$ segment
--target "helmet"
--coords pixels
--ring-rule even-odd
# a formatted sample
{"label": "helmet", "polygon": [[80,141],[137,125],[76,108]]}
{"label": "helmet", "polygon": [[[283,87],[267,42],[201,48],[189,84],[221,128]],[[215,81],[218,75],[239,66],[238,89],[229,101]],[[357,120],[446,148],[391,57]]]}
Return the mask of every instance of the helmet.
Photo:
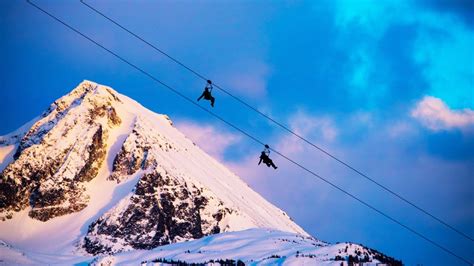
{"label": "helmet", "polygon": [[265,144],[265,148],[270,148],[269,145]]}
{"label": "helmet", "polygon": [[211,80],[207,80],[207,83],[212,84],[212,81]]}

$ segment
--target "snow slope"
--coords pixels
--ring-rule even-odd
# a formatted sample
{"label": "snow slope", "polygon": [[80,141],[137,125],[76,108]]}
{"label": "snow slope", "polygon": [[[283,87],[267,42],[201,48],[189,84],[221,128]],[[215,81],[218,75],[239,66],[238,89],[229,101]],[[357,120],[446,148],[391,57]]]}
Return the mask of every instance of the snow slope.
{"label": "snow slope", "polygon": [[30,128],[39,118],[35,118],[9,134],[4,136],[0,136],[0,171],[3,171],[6,166],[13,161],[13,156],[15,151],[18,147],[18,144],[20,140],[26,133]]}
{"label": "snow slope", "polygon": [[[340,243],[333,245],[303,235],[275,230],[254,228],[242,231],[230,232],[207,236],[197,240],[166,245],[150,250],[136,250],[123,252],[112,255],[98,256],[94,258],[82,256],[58,256],[54,259],[56,264],[127,265],[169,265],[174,262],[198,263],[212,265],[220,265],[215,261],[224,260],[240,261],[248,265],[348,265],[348,260],[364,262],[364,265],[401,265],[399,262],[376,251],[357,244],[347,243]],[[52,255],[32,252],[19,251],[0,242],[0,252],[6,256],[0,256],[4,263],[11,264],[36,265],[50,263]]]}

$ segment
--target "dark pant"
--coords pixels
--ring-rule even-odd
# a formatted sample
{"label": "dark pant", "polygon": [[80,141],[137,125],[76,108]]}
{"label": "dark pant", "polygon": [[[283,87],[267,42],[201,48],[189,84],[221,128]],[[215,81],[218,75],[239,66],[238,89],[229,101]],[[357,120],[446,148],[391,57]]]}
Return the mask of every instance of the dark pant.
{"label": "dark pant", "polygon": [[269,160],[265,162],[268,167],[272,166],[272,167],[276,169],[277,167],[276,166],[271,159],[267,159]]}
{"label": "dark pant", "polygon": [[210,100],[211,102],[211,106],[214,106],[215,98],[209,93],[204,92],[198,99],[198,101],[202,98],[204,98],[206,100]]}
{"label": "dark pant", "polygon": [[275,169],[277,169],[276,165],[273,162],[269,157],[265,156],[266,157],[260,157],[261,161],[263,161],[263,163],[265,163],[268,167],[272,166]]}

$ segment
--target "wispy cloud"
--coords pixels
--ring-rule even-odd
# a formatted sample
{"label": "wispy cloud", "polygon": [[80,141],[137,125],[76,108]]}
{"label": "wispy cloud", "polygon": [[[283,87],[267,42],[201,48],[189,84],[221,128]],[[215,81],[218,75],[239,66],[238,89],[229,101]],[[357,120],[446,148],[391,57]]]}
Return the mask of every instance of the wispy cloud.
{"label": "wispy cloud", "polygon": [[[288,123],[292,131],[318,145],[325,147],[327,151],[334,152],[332,146],[336,144],[339,133],[338,125],[332,117],[315,115],[301,110],[297,111],[288,117]],[[259,153],[250,154],[237,162],[227,162],[228,166],[250,183],[263,191],[266,191],[268,182],[272,182],[271,180],[278,182],[282,182],[294,174],[295,169],[293,164],[279,156],[272,153],[270,156],[279,167],[278,171],[261,166],[257,166]],[[327,170],[329,169],[327,160],[319,151],[314,149],[306,143],[295,136],[290,134],[284,134],[276,138],[269,144],[279,152],[295,160],[302,162],[312,162],[317,161],[319,166]]]}
{"label": "wispy cloud", "polygon": [[221,161],[223,161],[225,151],[231,146],[237,144],[241,140],[241,136],[230,133],[226,133],[212,125],[208,124],[198,124],[194,122],[188,121],[179,121],[175,123],[177,128],[206,152],[213,157]]}
{"label": "wispy cloud", "polygon": [[[383,102],[405,101],[418,98],[425,94],[441,98],[450,106],[454,108],[474,107],[474,94],[472,93],[473,67],[472,59],[474,55],[471,47],[474,42],[472,31],[463,21],[473,11],[468,9],[473,6],[464,1],[439,1],[425,0],[412,2],[387,0],[375,5],[372,1],[362,0],[338,0],[333,2],[335,9],[334,22],[342,36],[348,35],[351,39],[350,69],[347,73],[348,92],[357,100],[364,100],[361,105],[376,106],[388,106]],[[347,44],[347,39],[341,41]]]}
{"label": "wispy cloud", "polygon": [[353,26],[366,28],[369,34],[375,36],[380,36],[395,19],[406,19],[408,6],[406,1],[399,1],[387,0],[380,3],[376,4],[369,0],[360,0],[356,1],[350,0],[338,0],[334,2],[336,10],[335,19],[335,24],[342,28],[351,27]]}
{"label": "wispy cloud", "polygon": [[260,60],[241,60],[232,64],[228,69],[224,70],[216,76],[219,76],[222,81],[222,85],[241,95],[253,98],[258,98],[266,96],[267,92],[267,84],[270,73],[270,67],[264,62]]}
{"label": "wispy cloud", "polygon": [[450,106],[454,108],[463,108],[465,107],[474,108],[474,94],[473,89],[474,67],[473,59],[474,53],[471,47],[474,43],[474,36],[471,30],[464,27],[462,23],[449,18],[426,16],[427,25],[424,25],[423,30],[419,31],[417,39],[414,45],[414,51],[413,58],[422,68],[422,74],[427,83],[429,90],[428,94],[442,99]]}
{"label": "wispy cloud", "polygon": [[411,115],[422,123],[426,127],[434,131],[458,128],[465,128],[474,125],[474,110],[471,109],[455,110],[450,109],[441,99],[430,96],[425,96],[422,100],[417,103],[416,107],[412,110]]}
{"label": "wispy cloud", "polygon": [[407,121],[399,120],[401,121],[396,121],[388,125],[387,126],[386,130],[389,137],[394,138],[410,136],[416,132],[414,127],[408,122]]}
{"label": "wispy cloud", "polygon": [[334,122],[332,118],[328,116],[315,116],[307,113],[303,111],[299,111],[290,117],[289,122],[292,129],[296,132],[301,135],[306,136],[314,134],[318,134],[326,141],[334,141],[338,134],[338,131]]}

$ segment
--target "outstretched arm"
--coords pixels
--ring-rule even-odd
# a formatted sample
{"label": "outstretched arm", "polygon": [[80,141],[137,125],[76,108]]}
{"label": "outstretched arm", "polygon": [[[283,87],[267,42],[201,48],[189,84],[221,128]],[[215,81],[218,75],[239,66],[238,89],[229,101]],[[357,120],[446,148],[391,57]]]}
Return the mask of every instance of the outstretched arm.
{"label": "outstretched arm", "polygon": [[204,96],[204,92],[197,100],[197,101],[201,100]]}
{"label": "outstretched arm", "polygon": [[262,160],[261,156],[258,164],[259,165],[260,165],[262,161]]}

